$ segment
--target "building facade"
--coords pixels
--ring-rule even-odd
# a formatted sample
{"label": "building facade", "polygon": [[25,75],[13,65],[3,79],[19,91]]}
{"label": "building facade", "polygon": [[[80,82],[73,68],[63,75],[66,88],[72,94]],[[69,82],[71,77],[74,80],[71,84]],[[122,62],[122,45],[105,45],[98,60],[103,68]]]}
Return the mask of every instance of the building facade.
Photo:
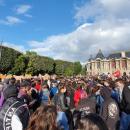
{"label": "building facade", "polygon": [[111,74],[118,70],[120,70],[120,71],[122,75],[124,71],[125,72],[128,74],[130,71],[130,51],[125,52],[125,51],[114,53],[111,54],[107,57],[104,56],[101,50],[99,50],[99,51],[95,58],[93,58],[91,57],[88,61],[86,65],[87,73],[87,74],[92,75],[100,74],[104,73],[108,74],[106,73],[111,73]]}

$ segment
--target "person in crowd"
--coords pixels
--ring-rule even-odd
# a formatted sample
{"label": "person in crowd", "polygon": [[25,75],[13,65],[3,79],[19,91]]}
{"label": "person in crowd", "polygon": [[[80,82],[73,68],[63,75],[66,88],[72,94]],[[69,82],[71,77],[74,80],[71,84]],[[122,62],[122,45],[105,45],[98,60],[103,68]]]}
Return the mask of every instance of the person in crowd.
{"label": "person in crowd", "polygon": [[26,130],[28,124],[29,116],[30,116],[27,104],[26,104],[17,98],[18,94],[18,90],[15,86],[9,85],[8,87],[4,89],[3,93],[5,101],[1,109],[0,114],[0,130]]}
{"label": "person in crowd", "polygon": [[29,109],[30,107],[33,112],[40,106],[41,102],[38,92],[35,88],[35,84],[33,81],[31,84],[31,91],[30,89],[31,95],[30,93],[31,102],[29,104]]}
{"label": "person in crowd", "polygon": [[70,81],[68,84],[67,91],[69,94],[70,103],[69,106],[70,109],[73,110],[75,106],[74,105],[74,94],[75,90],[73,85]]}
{"label": "person in crowd", "polygon": [[53,102],[57,108],[58,112],[57,122],[58,122],[59,127],[65,129],[65,130],[69,130],[69,124],[67,123],[69,123],[67,118],[68,114],[67,110],[68,110],[67,102],[66,99],[65,95],[66,89],[65,85],[62,83],[58,86],[59,88],[59,93],[54,96],[53,101]]}
{"label": "person in crowd", "polygon": [[109,130],[116,130],[118,126],[119,122],[119,109],[117,104],[111,97],[111,93],[110,89],[109,89],[106,87],[102,87],[100,91],[100,93],[104,100],[102,108],[100,115],[106,123],[108,127]]}
{"label": "person in crowd", "polygon": [[48,86],[45,82],[42,86],[41,93],[40,91],[41,103],[44,104],[49,104],[50,102],[50,93],[48,87]]}
{"label": "person in crowd", "polygon": [[93,87],[92,90],[91,97],[95,98],[96,100],[96,113],[99,114],[101,109],[102,109],[103,103],[104,100],[100,94],[100,88],[103,86],[100,84],[94,84],[97,85]]}
{"label": "person in crowd", "polygon": [[57,82],[56,81],[52,81],[52,82],[50,90],[50,98],[52,99],[58,92]]}
{"label": "person in crowd", "polygon": [[1,110],[4,100],[3,92],[4,86],[4,84],[0,82],[0,110]]}
{"label": "person in crowd", "polygon": [[41,90],[41,82],[38,78],[36,81],[36,86],[35,87],[38,92],[42,91]]}
{"label": "person in crowd", "polygon": [[120,107],[121,113],[120,126],[120,130],[129,130],[129,127],[128,129],[130,122],[130,86],[125,84],[123,80],[121,79],[117,79],[115,82],[116,86],[119,90],[120,94]]}
{"label": "person in crowd", "polygon": [[123,72],[122,80],[124,81],[128,81],[128,74],[127,76],[126,72]]}
{"label": "person in crowd", "polygon": [[9,80],[9,85],[16,86],[15,83],[16,83],[16,79],[13,77],[12,76]]}
{"label": "person in crowd", "polygon": [[29,124],[27,130],[59,130],[56,122],[57,118],[57,110],[55,106],[51,105],[47,105],[45,106],[41,105],[32,115],[30,118]]}
{"label": "person in crowd", "polygon": [[2,82],[6,87],[9,83],[9,78],[6,78],[2,80]]}
{"label": "person in crowd", "polygon": [[10,78],[12,79],[3,79],[3,82],[0,83],[1,88],[0,93],[0,109],[1,109],[3,104],[5,100],[4,98],[3,91],[9,86],[16,87],[15,84],[15,80],[16,82],[15,78]]}
{"label": "person in crowd", "polygon": [[80,111],[81,112],[82,112],[87,115],[87,114],[92,113],[96,113],[96,99],[91,96],[89,96],[89,97],[81,99],[78,105],[76,110]]}
{"label": "person in crowd", "polygon": [[59,128],[65,130],[69,130],[69,122],[65,112],[64,112],[60,110],[58,110],[57,115],[57,124]]}
{"label": "person in crowd", "polygon": [[59,93],[55,95],[53,99],[53,103],[58,107],[60,107],[58,108],[62,110],[60,111],[66,111],[68,109],[66,95],[65,97],[66,90],[66,86],[65,88],[64,84],[61,83],[58,87],[59,89]]}
{"label": "person in crowd", "polygon": [[[69,126],[69,130],[73,130],[74,125],[73,121],[73,117],[72,113],[74,109],[72,108],[75,108],[71,105],[75,105],[72,103],[74,103],[73,98],[73,91],[70,89],[73,89],[69,86],[68,85],[68,81],[65,86],[66,86],[66,90],[67,89],[65,93],[65,97],[67,102],[66,101],[67,105],[65,105],[69,108],[65,111],[65,113],[67,117]],[[72,93],[71,94],[71,92],[72,92]]]}
{"label": "person in crowd", "polygon": [[76,129],[74,130],[108,130],[107,126],[103,120],[102,119],[102,118],[95,114],[88,114],[90,115],[82,116],[79,118],[78,119],[76,122]]}
{"label": "person in crowd", "polygon": [[92,113],[96,113],[96,98],[94,94],[90,94],[90,96],[82,99],[80,100],[78,106],[76,108],[73,113],[74,127],[76,126],[76,121],[79,117],[81,114],[83,116],[84,114],[84,116],[89,114]]}
{"label": "person in crowd", "polygon": [[30,92],[31,88],[31,84],[26,80],[23,80],[20,85],[20,87],[18,97],[19,98],[22,100],[24,100],[22,101],[29,105],[30,99],[29,95],[31,95],[31,90]]}
{"label": "person in crowd", "polygon": [[84,98],[88,96],[87,95],[86,91],[85,91],[83,86],[81,85],[83,84],[78,84],[78,87],[74,94],[74,97],[75,107],[78,106],[79,101]]}

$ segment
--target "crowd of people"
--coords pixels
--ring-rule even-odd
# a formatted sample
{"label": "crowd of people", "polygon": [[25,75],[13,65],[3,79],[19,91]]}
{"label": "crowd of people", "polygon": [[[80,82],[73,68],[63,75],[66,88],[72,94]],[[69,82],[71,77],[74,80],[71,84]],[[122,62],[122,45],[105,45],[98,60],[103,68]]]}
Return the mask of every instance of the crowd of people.
{"label": "crowd of people", "polygon": [[0,79],[0,130],[130,130],[130,77],[124,72],[123,76],[113,79],[110,74],[97,76],[75,77],[68,78],[64,77],[58,77],[54,79],[43,80],[41,77],[26,79],[16,80],[13,76],[10,78]]}

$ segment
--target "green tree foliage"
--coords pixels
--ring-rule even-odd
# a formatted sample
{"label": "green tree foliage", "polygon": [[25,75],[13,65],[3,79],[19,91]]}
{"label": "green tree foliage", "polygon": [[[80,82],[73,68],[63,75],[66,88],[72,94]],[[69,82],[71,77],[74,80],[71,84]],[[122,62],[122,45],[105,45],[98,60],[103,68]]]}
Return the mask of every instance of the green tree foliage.
{"label": "green tree foliage", "polygon": [[59,60],[55,60],[56,66],[56,74],[59,75],[66,75],[66,77],[68,73],[69,75],[67,76],[72,75],[73,75],[73,63],[71,62]]}
{"label": "green tree foliage", "polygon": [[82,67],[81,75],[85,76],[86,74],[86,66]]}
{"label": "green tree foliage", "polygon": [[74,73],[72,68],[68,67],[67,69],[66,67],[65,73],[64,71],[65,76],[73,76]]}
{"label": "green tree foliage", "polygon": [[26,56],[29,58],[28,67],[27,65],[26,73],[34,75],[37,74],[41,73],[42,74],[46,73],[50,73],[54,70],[53,69],[54,60],[48,57],[45,57],[37,55],[35,52],[27,52]]}
{"label": "green tree foliage", "polygon": [[82,69],[82,64],[81,66],[80,62],[74,62],[74,74],[76,75],[80,74],[80,73]]}
{"label": "green tree foliage", "polygon": [[4,47],[2,47],[2,56],[0,64],[0,72],[6,73],[10,72],[17,75],[26,74],[28,74],[35,75],[48,73],[51,74],[55,72],[57,75],[61,75],[68,76],[77,75],[81,72],[82,68],[80,62],[71,62],[60,60],[54,60],[51,58],[37,55],[37,54],[38,53],[34,52],[27,51],[26,54],[23,54],[10,48]]}
{"label": "green tree foliage", "polygon": [[25,56],[25,55],[21,55],[15,60],[15,64],[13,70],[12,68],[12,73],[18,75],[24,74],[26,69],[27,69],[28,59],[29,61],[28,57]]}
{"label": "green tree foliage", "polygon": [[8,73],[8,71],[10,71],[14,66],[15,60],[19,55],[20,57],[21,53],[13,49],[6,47],[2,46],[2,48],[0,45],[1,50],[1,54],[0,65],[0,72],[3,73]]}

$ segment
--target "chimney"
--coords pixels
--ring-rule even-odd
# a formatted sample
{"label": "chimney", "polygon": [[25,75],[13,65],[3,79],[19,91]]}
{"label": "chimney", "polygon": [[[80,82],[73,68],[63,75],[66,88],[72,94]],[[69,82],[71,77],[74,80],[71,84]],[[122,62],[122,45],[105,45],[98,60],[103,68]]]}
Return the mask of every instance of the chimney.
{"label": "chimney", "polygon": [[121,52],[121,57],[124,58],[126,57],[126,55],[124,51]]}

